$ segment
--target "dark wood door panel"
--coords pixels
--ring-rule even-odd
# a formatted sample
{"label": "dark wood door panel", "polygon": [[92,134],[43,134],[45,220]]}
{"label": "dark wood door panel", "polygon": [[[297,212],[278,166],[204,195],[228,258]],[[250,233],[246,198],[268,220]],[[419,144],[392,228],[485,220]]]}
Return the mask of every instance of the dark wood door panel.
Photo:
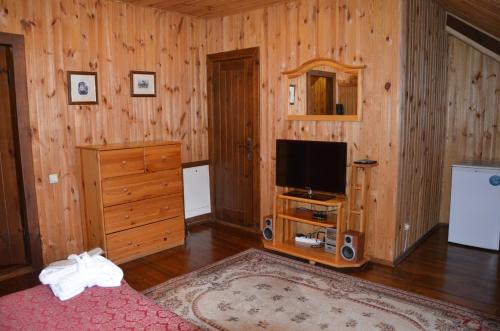
{"label": "dark wood door panel", "polygon": [[19,189],[21,209],[24,223],[23,230],[23,238],[26,242],[25,251],[26,258],[32,266],[37,268],[43,266],[42,250],[41,245],[35,184],[35,179],[33,165],[32,142],[32,130],[30,124],[29,108],[27,90],[26,62],[24,36],[22,35],[0,32],[0,44],[9,48],[10,52],[10,57],[9,61],[11,72],[10,91],[11,103],[10,108],[12,112],[13,126],[16,130],[16,148],[18,160],[18,183],[22,185]]}
{"label": "dark wood door panel", "polygon": [[254,57],[249,56],[233,58],[229,52],[228,58],[222,57],[212,62],[209,66],[210,101],[211,144],[211,155],[212,159],[214,206],[216,218],[223,221],[250,228],[258,227],[258,211],[254,206],[255,194],[259,187],[255,185],[255,177],[258,177],[258,167],[256,163],[254,147],[258,139],[258,124],[256,120],[258,110],[255,101],[257,67],[257,62]]}
{"label": "dark wood door panel", "polygon": [[21,209],[21,192],[19,182],[19,158],[16,141],[17,133],[14,114],[12,104],[16,100],[12,100],[12,90],[10,84],[9,72],[11,72],[10,60],[11,58],[10,48],[5,46],[0,46],[0,192],[0,265],[22,264],[26,263],[26,255],[24,243],[23,220]]}
{"label": "dark wood door panel", "polygon": [[245,150],[245,142],[249,132],[246,132],[244,120],[247,115],[248,108],[245,107],[245,85],[244,77],[245,60],[224,61],[217,66],[219,77],[218,91],[220,103],[214,110],[215,117],[214,132],[220,145],[216,151],[217,157],[215,164],[216,192],[216,213],[220,219],[236,224],[247,225],[248,221],[245,217],[251,217],[251,211],[244,210],[244,199],[252,199],[248,194],[248,175],[251,170],[251,160],[246,159]]}

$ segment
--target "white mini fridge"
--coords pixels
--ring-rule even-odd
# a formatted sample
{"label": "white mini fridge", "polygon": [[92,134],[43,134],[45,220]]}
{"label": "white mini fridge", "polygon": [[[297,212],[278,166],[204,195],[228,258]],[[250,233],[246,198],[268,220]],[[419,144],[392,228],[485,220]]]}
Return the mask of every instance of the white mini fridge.
{"label": "white mini fridge", "polygon": [[499,251],[500,235],[500,161],[465,161],[452,166],[452,182],[450,212],[449,229],[449,242]]}

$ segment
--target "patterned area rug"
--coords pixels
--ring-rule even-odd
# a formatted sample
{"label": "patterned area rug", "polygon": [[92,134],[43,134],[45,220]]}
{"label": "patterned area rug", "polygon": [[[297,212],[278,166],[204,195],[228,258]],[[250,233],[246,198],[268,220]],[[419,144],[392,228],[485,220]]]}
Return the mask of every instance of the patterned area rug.
{"label": "patterned area rug", "polygon": [[500,320],[495,317],[482,314],[458,306],[365,281],[327,269],[310,265],[259,250],[251,249],[189,274],[176,278],[145,291],[144,294],[165,308],[173,311],[199,326],[208,330],[298,330],[302,331],[325,330],[500,330]]}

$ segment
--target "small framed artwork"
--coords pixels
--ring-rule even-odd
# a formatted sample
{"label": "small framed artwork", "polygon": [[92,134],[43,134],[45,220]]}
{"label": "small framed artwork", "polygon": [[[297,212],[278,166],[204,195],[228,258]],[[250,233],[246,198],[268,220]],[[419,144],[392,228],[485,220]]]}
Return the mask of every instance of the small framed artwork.
{"label": "small framed artwork", "polygon": [[98,97],[97,72],[72,71],[67,71],[68,100],[68,104],[73,105],[81,105],[98,104]]}
{"label": "small framed artwork", "polygon": [[296,85],[292,84],[290,84],[289,87],[289,103],[290,105],[294,105],[295,103],[295,95]]}
{"label": "small framed artwork", "polygon": [[130,71],[131,91],[131,97],[156,97],[156,72],[138,71]]}

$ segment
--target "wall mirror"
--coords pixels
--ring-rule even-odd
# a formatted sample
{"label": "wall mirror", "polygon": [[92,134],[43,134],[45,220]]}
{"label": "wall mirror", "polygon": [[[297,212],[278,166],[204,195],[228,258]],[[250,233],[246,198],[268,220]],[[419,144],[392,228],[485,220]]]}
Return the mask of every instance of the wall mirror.
{"label": "wall mirror", "polygon": [[289,90],[287,120],[315,120],[352,121],[360,121],[362,117],[362,72],[365,66],[352,66],[339,63],[331,59],[322,58],[308,61],[297,68],[283,73],[288,77]]}

